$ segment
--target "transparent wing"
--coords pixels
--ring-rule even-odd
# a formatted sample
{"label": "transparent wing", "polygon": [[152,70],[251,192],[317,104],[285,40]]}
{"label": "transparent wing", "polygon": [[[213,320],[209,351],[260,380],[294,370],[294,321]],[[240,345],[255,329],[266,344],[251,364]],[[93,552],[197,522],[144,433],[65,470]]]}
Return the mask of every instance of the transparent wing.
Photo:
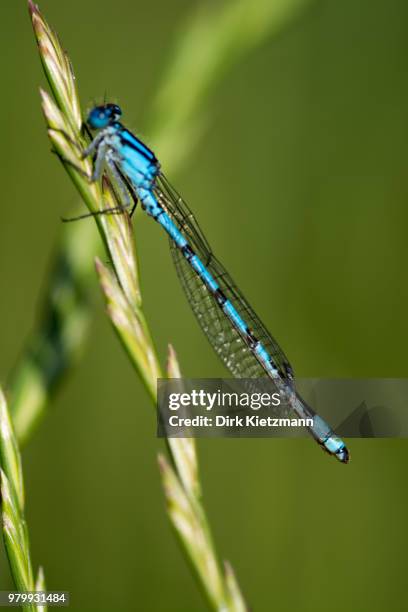
{"label": "transparent wing", "polygon": [[[265,347],[284,380],[293,381],[293,371],[286,356],[245,299],[222,264],[217,260],[211,251],[210,247],[192,213],[180,196],[168,182],[164,176],[160,174],[155,189],[155,195],[219,285],[224,294],[232,303],[253,334]],[[225,315],[213,296],[170,239],[170,246],[177,273],[192,309],[196,316],[200,325],[216,352],[233,375],[238,378],[258,378],[268,374]]]}

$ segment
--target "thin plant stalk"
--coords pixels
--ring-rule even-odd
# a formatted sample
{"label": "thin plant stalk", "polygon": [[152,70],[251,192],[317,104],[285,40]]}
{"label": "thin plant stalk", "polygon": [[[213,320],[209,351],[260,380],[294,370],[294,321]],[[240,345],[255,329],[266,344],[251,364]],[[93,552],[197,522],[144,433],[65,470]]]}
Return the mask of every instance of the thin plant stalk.
{"label": "thin plant stalk", "polygon": [[[40,567],[37,580],[35,580],[31,561],[28,529],[24,512],[25,501],[24,496],[24,486],[21,459],[17,441],[12,424],[6,400],[0,387],[0,467],[1,509],[2,530],[5,547],[11,573],[16,589],[21,592],[40,590],[44,590],[44,574]],[[33,612],[46,609],[46,607],[33,604],[25,604],[21,607],[28,612]]]}
{"label": "thin plant stalk", "polygon": [[[142,308],[134,244],[129,217],[125,211],[122,215],[99,215],[95,217],[103,241],[112,264],[112,270],[104,266],[99,259],[96,264],[100,282],[106,301],[108,314],[120,339],[155,405],[157,380],[161,375],[161,370]],[[101,186],[86,179],[92,172],[89,161],[84,161],[80,155],[85,145],[81,132],[81,123],[78,118],[79,103],[74,74],[67,54],[62,50],[57,37],[42,17],[37,7],[30,1],[30,9],[43,65],[53,93],[53,97],[41,90],[43,110],[48,127],[48,133],[54,149],[61,160],[91,213],[117,208],[116,194],[106,176]],[[216,556],[205,512],[199,497],[196,470],[188,472],[187,466],[179,467],[194,455],[193,464],[197,465],[194,443],[191,439],[186,453],[186,445],[169,444],[172,466],[160,456],[160,464],[170,517],[190,562],[213,609],[220,611],[243,609],[244,603],[234,604],[238,591],[230,592],[227,581]],[[174,351],[171,356],[170,372],[176,370]],[[178,451],[172,456],[175,446]]]}

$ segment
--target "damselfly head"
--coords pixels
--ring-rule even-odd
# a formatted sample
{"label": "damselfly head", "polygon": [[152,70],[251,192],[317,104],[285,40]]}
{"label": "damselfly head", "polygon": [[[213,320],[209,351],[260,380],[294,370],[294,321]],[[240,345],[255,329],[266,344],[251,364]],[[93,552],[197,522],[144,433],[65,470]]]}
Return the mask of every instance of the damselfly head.
{"label": "damselfly head", "polygon": [[87,122],[90,128],[94,130],[106,128],[107,126],[116,121],[121,117],[122,113],[121,109],[118,105],[114,104],[105,104],[103,105],[94,107],[90,112],[87,119]]}

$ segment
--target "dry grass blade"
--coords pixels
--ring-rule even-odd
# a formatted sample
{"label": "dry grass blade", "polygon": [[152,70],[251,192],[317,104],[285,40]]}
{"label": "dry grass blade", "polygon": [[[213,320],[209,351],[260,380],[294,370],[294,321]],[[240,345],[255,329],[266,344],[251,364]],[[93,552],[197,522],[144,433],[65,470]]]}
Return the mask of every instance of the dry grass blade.
{"label": "dry grass blade", "polygon": [[191,499],[186,493],[177,475],[164,456],[160,454],[158,458],[166,500],[168,513],[176,533],[189,560],[193,562],[196,571],[204,588],[204,592],[215,611],[234,611],[233,607],[227,607],[224,579],[212,546],[206,524],[202,519]]}
{"label": "dry grass blade", "polygon": [[[45,577],[44,574],[43,569],[44,568],[40,567],[37,574],[37,578],[35,584],[35,590],[38,591],[46,591]],[[37,605],[37,612],[46,612],[47,608],[45,605]]]}
{"label": "dry grass blade", "polygon": [[161,377],[160,366],[152,344],[151,338],[142,311],[138,308],[132,307],[112,271],[99,260],[96,260],[96,268],[107,305],[107,311],[115,330],[119,337],[133,364],[141,377],[152,400],[156,402],[156,380]]}
{"label": "dry grass blade", "polygon": [[[0,388],[0,457],[1,467],[0,471],[2,528],[5,547],[13,579],[17,589],[22,592],[35,590],[34,580],[30,554],[28,531],[24,515],[24,488],[22,472],[21,459],[16,439],[11,422],[5,397]],[[25,604],[22,609],[32,612],[39,609],[35,604]]]}
{"label": "dry grass blade", "polygon": [[[198,499],[201,497],[201,490],[198,472],[198,465],[195,438],[169,438],[168,442],[175,465],[180,478],[187,493]],[[182,379],[182,377],[175,350],[170,344],[169,346],[168,353],[167,372],[168,378]]]}

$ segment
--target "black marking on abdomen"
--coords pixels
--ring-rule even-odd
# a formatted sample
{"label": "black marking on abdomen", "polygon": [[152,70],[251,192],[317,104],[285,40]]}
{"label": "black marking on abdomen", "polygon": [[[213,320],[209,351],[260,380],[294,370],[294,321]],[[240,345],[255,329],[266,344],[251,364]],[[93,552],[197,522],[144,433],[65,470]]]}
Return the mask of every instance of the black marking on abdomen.
{"label": "black marking on abdomen", "polygon": [[227,300],[227,298],[221,289],[218,288],[215,292],[214,295],[217,302],[220,306],[223,306]]}
{"label": "black marking on abdomen", "polygon": [[195,255],[195,253],[193,249],[187,244],[181,248],[181,251],[183,255],[186,259],[187,261],[191,261],[191,260]]}
{"label": "black marking on abdomen", "polygon": [[155,221],[157,221],[161,215],[165,212],[162,208],[159,213],[155,216],[153,217]]}
{"label": "black marking on abdomen", "polygon": [[246,336],[248,343],[249,347],[252,349],[256,347],[258,345],[259,341],[254,335],[250,329],[250,328],[247,327],[246,332]]}
{"label": "black marking on abdomen", "polygon": [[293,370],[291,366],[288,362],[284,362],[283,367],[287,377],[291,379],[295,378],[294,377],[294,373]]}

